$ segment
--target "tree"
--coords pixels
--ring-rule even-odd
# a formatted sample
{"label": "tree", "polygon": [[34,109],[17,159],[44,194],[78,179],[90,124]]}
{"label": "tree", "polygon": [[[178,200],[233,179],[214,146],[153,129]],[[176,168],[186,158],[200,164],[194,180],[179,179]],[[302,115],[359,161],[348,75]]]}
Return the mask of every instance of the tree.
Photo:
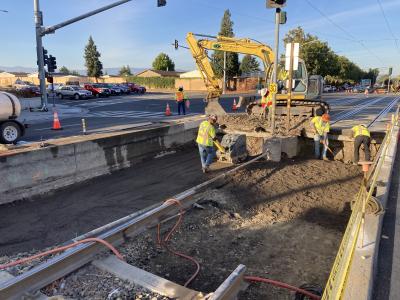
{"label": "tree", "polygon": [[250,55],[245,55],[242,60],[241,64],[240,65],[240,69],[241,73],[248,73],[253,72],[260,71],[260,65],[256,58]]}
{"label": "tree", "polygon": [[[238,76],[239,72],[239,58],[237,53],[227,52],[226,57],[226,73],[228,77]],[[229,10],[226,10],[223,17],[221,22],[221,26],[219,34],[221,36],[230,37],[234,37],[233,26],[234,23],[231,19],[231,14]],[[212,66],[215,73],[218,78],[222,78],[223,74],[224,58],[224,51],[215,51],[212,57]]]}
{"label": "tree", "polygon": [[80,73],[78,71],[74,70],[70,72],[70,75],[79,76],[80,76]]}
{"label": "tree", "polygon": [[170,59],[168,55],[164,53],[160,53],[155,59],[152,64],[153,68],[153,69],[157,70],[168,71],[173,71],[175,70],[175,66],[174,62]]}
{"label": "tree", "polygon": [[120,70],[119,71],[119,76],[132,76],[131,70],[129,66],[129,65],[125,66],[122,66]]}
{"label": "tree", "polygon": [[85,65],[87,69],[87,75],[90,77],[95,77],[96,79],[103,75],[103,66],[100,60],[99,59],[101,55],[98,51],[96,46],[92,38],[92,36],[90,36],[88,42],[88,43],[85,48],[84,58],[85,60]]}
{"label": "tree", "polygon": [[70,71],[67,67],[63,66],[59,69],[59,71],[60,73],[68,75],[70,74]]}

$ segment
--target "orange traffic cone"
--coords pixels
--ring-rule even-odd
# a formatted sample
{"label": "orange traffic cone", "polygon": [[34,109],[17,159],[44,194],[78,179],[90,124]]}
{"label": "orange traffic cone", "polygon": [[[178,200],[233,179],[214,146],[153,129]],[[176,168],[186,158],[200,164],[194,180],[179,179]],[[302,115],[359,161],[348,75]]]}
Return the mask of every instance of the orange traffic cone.
{"label": "orange traffic cone", "polygon": [[54,110],[53,119],[53,126],[52,130],[62,130],[62,128],[58,117],[58,113],[55,111]]}
{"label": "orange traffic cone", "polygon": [[232,107],[232,111],[236,111],[237,109],[237,107],[236,100],[234,99]]}
{"label": "orange traffic cone", "polygon": [[171,116],[171,113],[169,103],[167,103],[166,108],[165,115],[167,116]]}

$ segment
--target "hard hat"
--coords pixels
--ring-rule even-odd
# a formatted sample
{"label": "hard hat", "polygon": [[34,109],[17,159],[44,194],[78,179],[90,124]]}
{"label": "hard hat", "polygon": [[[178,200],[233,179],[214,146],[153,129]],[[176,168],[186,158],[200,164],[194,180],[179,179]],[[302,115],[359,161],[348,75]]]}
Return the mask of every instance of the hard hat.
{"label": "hard hat", "polygon": [[183,91],[183,87],[181,85],[178,89],[178,91]]}
{"label": "hard hat", "polygon": [[330,121],[330,117],[329,114],[325,113],[322,115],[322,120],[325,122],[329,122]]}
{"label": "hard hat", "polygon": [[269,92],[270,91],[266,88],[263,88],[261,91],[261,95],[263,96],[267,96]]}

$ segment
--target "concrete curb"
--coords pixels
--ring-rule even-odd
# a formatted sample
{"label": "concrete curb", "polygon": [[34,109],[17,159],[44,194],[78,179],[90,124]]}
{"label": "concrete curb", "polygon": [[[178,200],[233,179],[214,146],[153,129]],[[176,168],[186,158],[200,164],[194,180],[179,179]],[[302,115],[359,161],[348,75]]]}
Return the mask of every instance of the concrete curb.
{"label": "concrete curb", "polygon": [[[379,246],[384,214],[376,215],[367,214],[365,220],[364,243],[362,248],[362,228],[358,238],[356,247],[350,267],[346,285],[343,294],[343,299],[355,299],[359,300],[368,299],[372,299],[372,295],[374,282],[378,265]],[[380,201],[383,207],[386,208],[387,199],[389,195],[391,178],[394,162],[398,145],[399,126],[396,126],[393,131],[392,142],[390,145],[378,179],[376,198]]]}
{"label": "concrete curb", "polygon": [[47,147],[0,156],[0,204],[8,203],[16,200],[20,200],[43,194],[70,185],[102,175],[111,173],[124,168],[130,167],[139,162],[152,157],[160,152],[193,142],[197,133],[197,128],[202,120],[201,118],[184,123],[176,124],[166,124],[155,127],[119,133],[104,134],[98,138],[89,136],[83,140],[60,145],[51,144]]}

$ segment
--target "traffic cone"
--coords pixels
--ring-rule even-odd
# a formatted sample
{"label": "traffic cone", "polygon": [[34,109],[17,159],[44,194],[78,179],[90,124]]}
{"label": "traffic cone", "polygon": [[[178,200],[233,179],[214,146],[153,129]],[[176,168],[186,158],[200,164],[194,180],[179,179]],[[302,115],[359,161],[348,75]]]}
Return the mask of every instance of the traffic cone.
{"label": "traffic cone", "polygon": [[167,116],[171,116],[171,113],[169,103],[167,103],[166,108],[165,115]]}
{"label": "traffic cone", "polygon": [[367,90],[366,88],[364,94],[367,95],[369,94],[368,88]]}
{"label": "traffic cone", "polygon": [[53,119],[53,126],[52,130],[62,130],[62,128],[58,117],[58,113],[55,111],[54,110]]}
{"label": "traffic cone", "polygon": [[237,107],[236,100],[234,99],[232,107],[232,111],[236,111],[237,109]]}

